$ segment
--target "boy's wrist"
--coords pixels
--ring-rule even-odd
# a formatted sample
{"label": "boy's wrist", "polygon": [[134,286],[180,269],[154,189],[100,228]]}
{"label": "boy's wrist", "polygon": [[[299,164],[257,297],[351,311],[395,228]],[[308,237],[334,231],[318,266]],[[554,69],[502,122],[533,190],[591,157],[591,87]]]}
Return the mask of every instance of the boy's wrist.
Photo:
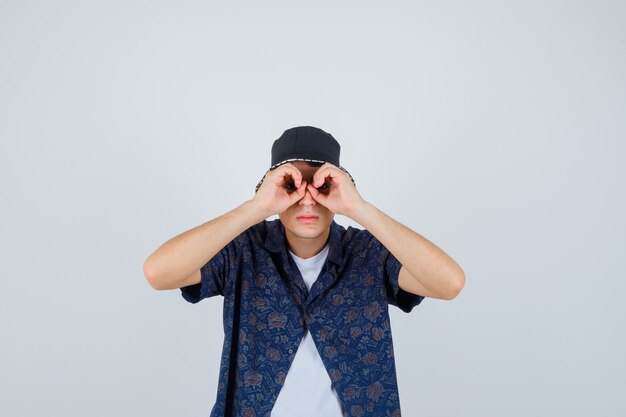
{"label": "boy's wrist", "polygon": [[250,212],[256,221],[255,224],[262,221],[266,219],[272,215],[268,210],[260,206],[256,200],[252,199],[244,202],[243,206],[246,211]]}

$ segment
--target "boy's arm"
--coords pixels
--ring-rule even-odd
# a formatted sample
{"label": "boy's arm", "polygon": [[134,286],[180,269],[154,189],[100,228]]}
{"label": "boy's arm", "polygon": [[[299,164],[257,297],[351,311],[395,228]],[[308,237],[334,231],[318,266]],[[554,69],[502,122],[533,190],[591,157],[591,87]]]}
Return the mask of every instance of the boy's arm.
{"label": "boy's arm", "polygon": [[[299,170],[293,164],[287,163],[265,174],[264,180],[254,197],[227,213],[174,237],[163,244],[145,260],[143,268],[145,277],[154,289],[163,290],[179,288],[200,282],[201,276],[199,271],[208,261],[230,242],[250,227],[275,214],[281,213],[304,196],[306,185]],[[291,193],[286,190],[287,177],[292,177],[297,187],[296,191]]]}
{"label": "boy's arm", "polygon": [[465,278],[462,268],[441,249],[427,239],[416,232],[398,222],[368,202],[362,202],[350,213],[350,217],[362,225],[388,249],[402,265],[398,278],[399,286],[405,291],[431,298],[450,300],[457,296],[464,286]]}
{"label": "boy's arm", "polygon": [[214,219],[193,228],[172,238],[163,244],[145,260],[143,268],[144,274],[151,286],[158,290],[165,290],[178,288],[200,282],[200,268],[204,265],[223,248],[235,238],[250,227],[268,217],[258,207],[253,200],[249,200],[232,210]]}
{"label": "boy's arm", "polygon": [[[464,273],[460,266],[442,250],[428,240],[384,213],[362,198],[348,175],[333,164],[325,163],[314,173],[313,182],[307,187],[314,199],[335,213],[347,216],[362,225],[388,249],[402,265],[399,275],[399,285],[406,291],[423,296],[451,300],[463,289],[465,281]],[[328,195],[324,195],[315,189],[328,179],[331,178],[331,188]]]}

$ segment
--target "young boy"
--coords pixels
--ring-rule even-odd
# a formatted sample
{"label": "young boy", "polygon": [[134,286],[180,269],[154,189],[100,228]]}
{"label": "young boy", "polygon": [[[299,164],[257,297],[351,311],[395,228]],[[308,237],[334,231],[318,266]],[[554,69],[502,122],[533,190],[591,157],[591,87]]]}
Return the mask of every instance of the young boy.
{"label": "young boy", "polygon": [[[224,296],[223,317],[225,334],[217,396],[210,416],[282,417],[401,416],[388,307],[389,303],[408,313],[426,297],[451,300],[461,291],[465,281],[464,272],[458,264],[434,244],[380,211],[361,197],[350,174],[339,164],[340,145],[331,134],[313,126],[299,126],[287,130],[273,143],[271,166],[257,186],[254,197],[233,210],[171,239],[156,250],[144,263],[144,273],[152,287],[159,290],[180,288],[183,298],[191,304],[218,294]],[[334,222],[335,213],[347,216],[366,228],[343,227]],[[267,221],[275,213],[280,219]]]}

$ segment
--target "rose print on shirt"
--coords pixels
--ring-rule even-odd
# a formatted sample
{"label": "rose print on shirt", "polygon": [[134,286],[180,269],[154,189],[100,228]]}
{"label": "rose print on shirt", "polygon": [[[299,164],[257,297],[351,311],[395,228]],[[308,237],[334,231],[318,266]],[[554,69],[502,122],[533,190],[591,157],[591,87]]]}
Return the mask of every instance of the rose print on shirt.
{"label": "rose print on shirt", "polygon": [[367,397],[373,400],[376,400],[381,395],[384,390],[384,389],[381,383],[377,381],[369,386],[367,389]]}
{"label": "rose print on shirt", "polygon": [[377,302],[371,302],[365,309],[365,317],[370,320],[373,321],[381,314],[382,310],[380,306]]}
{"label": "rose print on shirt", "polygon": [[280,328],[284,327],[288,319],[287,316],[279,312],[273,312],[268,316],[268,320],[270,327]]}
{"label": "rose print on shirt", "polygon": [[256,371],[250,370],[244,373],[244,383],[249,386],[257,386],[261,383],[262,379],[262,375]]}

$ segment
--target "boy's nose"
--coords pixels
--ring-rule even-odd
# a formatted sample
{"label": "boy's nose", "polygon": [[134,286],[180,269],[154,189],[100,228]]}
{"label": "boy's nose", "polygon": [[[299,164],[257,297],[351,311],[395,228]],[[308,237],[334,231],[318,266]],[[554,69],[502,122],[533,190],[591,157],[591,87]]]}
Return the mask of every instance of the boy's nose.
{"label": "boy's nose", "polygon": [[306,189],[304,197],[298,202],[302,205],[314,205],[317,203],[316,202],[312,197],[308,189]]}

